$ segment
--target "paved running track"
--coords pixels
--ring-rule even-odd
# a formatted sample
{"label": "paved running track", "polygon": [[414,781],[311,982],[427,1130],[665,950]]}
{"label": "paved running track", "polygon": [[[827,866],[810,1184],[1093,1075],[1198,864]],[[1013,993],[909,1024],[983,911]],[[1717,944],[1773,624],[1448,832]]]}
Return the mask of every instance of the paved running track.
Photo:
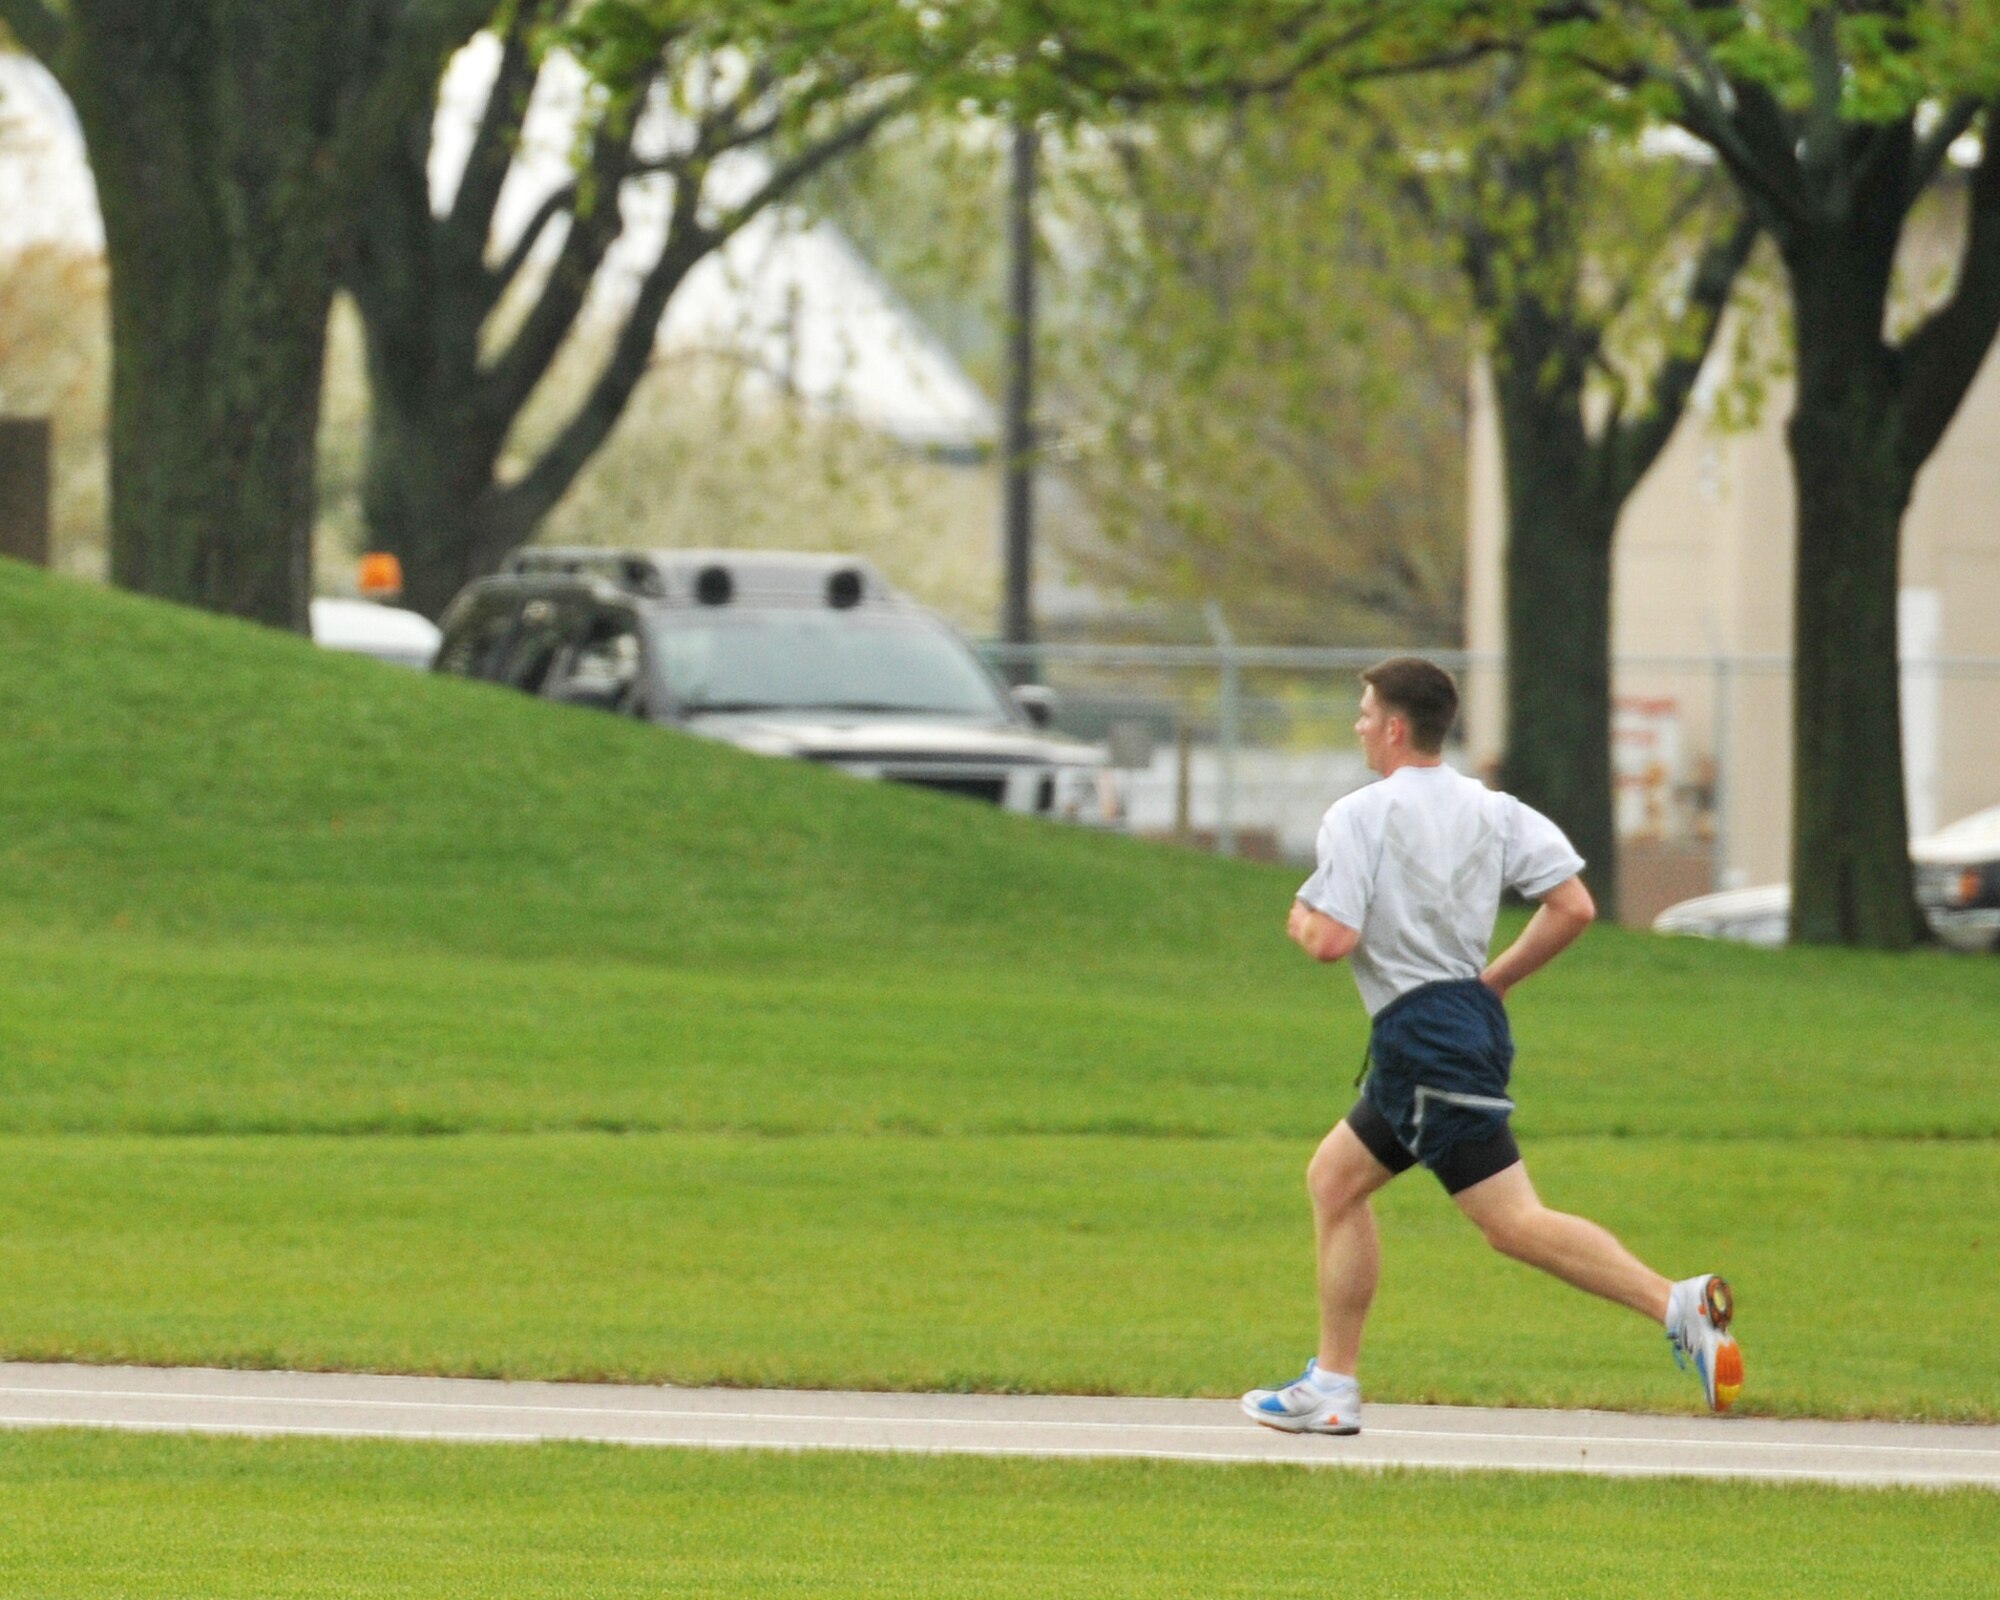
{"label": "paved running track", "polygon": [[1803,1480],[1864,1485],[1977,1485],[2000,1491],[2000,1427],[1833,1422],[1385,1405],[1367,1407],[1364,1434],[1345,1439],[1280,1435],[1247,1422],[1232,1401],[699,1389],[338,1374],[0,1363],[0,1427],[72,1426],[174,1432],[496,1441],[584,1440],[655,1446],[892,1451],[1057,1457],[1131,1457],[1379,1468],[1391,1466]]}

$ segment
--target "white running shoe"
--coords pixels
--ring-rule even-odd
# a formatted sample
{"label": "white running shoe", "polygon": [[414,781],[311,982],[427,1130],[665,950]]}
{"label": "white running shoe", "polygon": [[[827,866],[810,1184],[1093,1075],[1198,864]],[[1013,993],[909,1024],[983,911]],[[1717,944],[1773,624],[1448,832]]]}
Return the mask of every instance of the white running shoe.
{"label": "white running shoe", "polygon": [[1354,1435],[1361,1430],[1361,1406],[1359,1386],[1351,1379],[1336,1381],[1320,1372],[1315,1358],[1300,1377],[1282,1388],[1249,1390],[1240,1402],[1246,1415],[1263,1425],[1286,1432]]}
{"label": "white running shoe", "polygon": [[1673,1284],[1665,1329],[1676,1361],[1684,1370],[1691,1365],[1702,1378],[1708,1406],[1715,1412],[1726,1412],[1736,1401],[1743,1383],[1744,1371],[1741,1350],[1729,1330],[1733,1315],[1733,1297],[1728,1283],[1719,1276],[1705,1275]]}

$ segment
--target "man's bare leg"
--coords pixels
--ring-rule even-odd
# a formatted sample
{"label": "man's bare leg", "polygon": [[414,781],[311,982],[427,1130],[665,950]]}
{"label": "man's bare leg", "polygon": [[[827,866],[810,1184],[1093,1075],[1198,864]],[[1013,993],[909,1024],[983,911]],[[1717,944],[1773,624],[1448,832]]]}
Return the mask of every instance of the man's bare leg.
{"label": "man's bare leg", "polygon": [[1667,1315],[1671,1282],[1635,1258],[1608,1230],[1584,1218],[1551,1210],[1540,1201],[1522,1163],[1518,1163],[1460,1192],[1453,1198],[1496,1250],[1551,1274],[1578,1288],[1629,1308],[1663,1324]]}
{"label": "man's bare leg", "polygon": [[1379,1279],[1379,1242],[1369,1196],[1395,1176],[1374,1157],[1344,1120],[1325,1137],[1308,1166],[1308,1185],[1315,1216],[1321,1332],[1316,1360],[1323,1372],[1353,1375],[1357,1369],[1364,1325]]}

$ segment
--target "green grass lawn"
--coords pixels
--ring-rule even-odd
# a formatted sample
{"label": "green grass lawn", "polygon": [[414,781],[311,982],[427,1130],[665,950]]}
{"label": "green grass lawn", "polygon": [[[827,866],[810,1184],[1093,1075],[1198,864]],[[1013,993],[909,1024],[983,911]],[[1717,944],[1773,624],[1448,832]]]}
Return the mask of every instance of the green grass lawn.
{"label": "green grass lawn", "polygon": [[[1278,937],[1292,876],[1247,866],[1238,914],[1263,936],[1262,964],[1226,980],[1205,974],[1199,957],[1067,963],[1060,944],[1008,957],[833,946],[809,961],[778,939],[769,957],[591,957],[582,932],[564,953],[532,956],[428,945],[339,921],[260,937],[134,927],[25,926],[23,898],[0,907],[9,1001],[0,1012],[0,1131],[301,1132],[620,1129],[794,1131],[1076,1132],[1313,1138],[1346,1108],[1367,1028],[1348,973],[1315,969]],[[1934,954],[1900,958],[1733,950],[1602,929],[1514,999],[1520,1135],[2000,1139],[2000,964]],[[1101,841],[1146,856],[1169,884],[1183,860],[1144,846]]]}
{"label": "green grass lawn", "polygon": [[[884,1388],[1225,1394],[1290,1375],[1312,1338],[1309,1227],[1300,1204],[1300,1151],[1284,1141],[1103,1137],[572,1135],[403,1138],[70,1136],[0,1138],[0,1270],[10,1351],[55,1359],[216,1360],[263,1366]],[[1549,1198],[1597,1213],[1647,1254],[1683,1266],[1718,1256],[1745,1286],[1740,1313],[1761,1412],[1974,1418],[2000,1415],[1989,1318],[2000,1294],[1987,1151],[1969,1144],[1885,1144],[1866,1165],[1829,1166],[1816,1148],[1747,1140],[1726,1147],[1738,1170],[1711,1194],[1681,1183],[1715,1148],[1701,1140],[1552,1139],[1538,1165]],[[1493,1256],[1429,1182],[1395,1185],[1380,1205],[1388,1263],[1368,1351],[1378,1398],[1685,1410],[1699,1405],[1699,1386],[1674,1368],[1657,1328]],[[1927,1312],[1858,1331],[1849,1282],[1870,1301]]]}
{"label": "green grass lawn", "polygon": [[43,1435],[0,1437],[0,1588],[16,1597],[175,1596],[705,1596],[1144,1597],[1365,1594],[1385,1599],[1739,1594],[1763,1600],[1990,1594],[2000,1498],[1983,1492],[1863,1492],[1769,1485],[1106,1463],[651,1451],[582,1446],[445,1446]]}
{"label": "green grass lawn", "polygon": [[[1308,1228],[1300,1176],[1311,1142],[1347,1105],[1365,1026],[1347,974],[1314,969],[1279,936],[1297,874],[1099,837],[314,650],[262,631],[0,568],[0,1282],[0,1353],[768,1382],[1227,1392],[1294,1371],[1310,1343]],[[2000,964],[1971,959],[1735,950],[1601,930],[1517,998],[1519,1129],[1545,1194],[1609,1222],[1668,1271],[1727,1270],[1736,1281],[1750,1368],[1745,1410],[2000,1418],[1988,1329],[2000,1279]],[[1384,1200],[1388,1274],[1367,1365],[1371,1395],[1690,1409],[1699,1399],[1645,1326],[1487,1257],[1428,1179],[1415,1174]]]}

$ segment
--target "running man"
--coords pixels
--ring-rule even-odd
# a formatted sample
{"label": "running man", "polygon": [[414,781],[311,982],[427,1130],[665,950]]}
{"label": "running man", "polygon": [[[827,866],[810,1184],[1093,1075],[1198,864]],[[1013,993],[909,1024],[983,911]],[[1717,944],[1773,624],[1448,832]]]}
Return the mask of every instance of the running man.
{"label": "running man", "polygon": [[[1350,957],[1372,1024],[1365,1089],[1354,1107],[1320,1144],[1307,1171],[1316,1224],[1320,1338],[1316,1356],[1294,1383],[1246,1393],[1242,1407],[1254,1421],[1285,1431],[1352,1435],[1360,1430],[1359,1354],[1379,1271],[1379,1243],[1369,1196],[1415,1163],[1427,1166],[1494,1249],[1664,1324],[1677,1362],[1697,1369],[1712,1410],[1728,1410],[1744,1381],[1728,1284],[1712,1274],[1672,1282],[1635,1258],[1613,1235],[1593,1222],[1546,1208],[1535,1193],[1508,1125],[1512,1041],[1502,1001],[1510,989],[1570,946],[1596,916],[1594,902],[1578,875],[1585,864],[1558,827],[1533,809],[1443,765],[1441,751],[1459,704],[1452,676],[1428,661],[1402,656],[1365,671],[1357,730],[1369,767],[1383,779],[1335,802],[1321,823],[1316,868],[1291,906],[1287,935],[1320,962]],[[1487,955],[1503,888],[1541,902],[1517,940],[1489,964]]]}

